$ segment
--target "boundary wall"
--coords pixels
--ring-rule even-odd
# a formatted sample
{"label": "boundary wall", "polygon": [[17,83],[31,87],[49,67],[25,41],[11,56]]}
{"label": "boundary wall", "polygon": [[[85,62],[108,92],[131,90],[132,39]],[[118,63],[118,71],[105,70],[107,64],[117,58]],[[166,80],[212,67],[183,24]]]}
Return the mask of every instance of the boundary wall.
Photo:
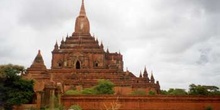
{"label": "boundary wall", "polygon": [[77,105],[81,106],[83,110],[208,110],[208,108],[212,110],[220,110],[220,96],[164,96],[160,95],[152,96],[117,96],[113,95],[87,96],[75,96],[63,95],[61,101],[62,99],[62,103],[65,107],[69,107],[72,105]]}

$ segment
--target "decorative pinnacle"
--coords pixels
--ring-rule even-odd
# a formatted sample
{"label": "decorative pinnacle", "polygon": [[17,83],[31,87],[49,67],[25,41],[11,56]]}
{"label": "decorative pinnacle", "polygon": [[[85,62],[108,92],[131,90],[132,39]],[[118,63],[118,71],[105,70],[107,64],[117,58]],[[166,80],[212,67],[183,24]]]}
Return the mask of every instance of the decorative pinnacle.
{"label": "decorative pinnacle", "polygon": [[82,0],[82,3],[80,11],[80,16],[85,16],[86,14],[84,4],[84,0]]}
{"label": "decorative pinnacle", "polygon": [[138,77],[142,78],[142,72],[140,70],[140,76]]}
{"label": "decorative pinnacle", "polygon": [[38,53],[38,55],[41,55],[41,52],[39,48]]}

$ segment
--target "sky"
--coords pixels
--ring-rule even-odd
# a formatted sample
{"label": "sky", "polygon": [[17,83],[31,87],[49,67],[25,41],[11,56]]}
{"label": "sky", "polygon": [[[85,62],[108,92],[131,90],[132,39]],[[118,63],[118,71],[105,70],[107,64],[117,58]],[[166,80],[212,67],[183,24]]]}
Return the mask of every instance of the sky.
{"label": "sky", "polygon": [[[85,0],[85,5],[87,16],[90,22],[91,34],[96,36],[104,45],[105,49],[109,49],[110,52],[119,52],[123,55],[125,71],[126,68],[137,76],[142,72],[145,66],[149,74],[153,73],[155,79],[160,81],[161,89],[178,88],[188,89],[190,84],[213,85],[220,87],[220,12],[220,0]],[[75,23],[75,19],[78,15],[81,4],[81,0],[0,0],[0,64],[7,64],[9,63],[22,65],[28,67],[31,65],[39,49],[40,49],[47,68],[50,68],[52,52],[56,40],[60,45],[61,39],[73,33]]]}

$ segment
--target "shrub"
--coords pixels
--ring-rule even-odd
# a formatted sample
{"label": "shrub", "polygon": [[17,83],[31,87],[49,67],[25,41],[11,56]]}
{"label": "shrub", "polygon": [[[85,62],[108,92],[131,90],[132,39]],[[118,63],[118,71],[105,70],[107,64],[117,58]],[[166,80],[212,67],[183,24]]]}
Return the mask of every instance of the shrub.
{"label": "shrub", "polygon": [[82,94],[87,95],[93,95],[97,94],[97,91],[93,88],[87,88],[83,90],[82,89]]}
{"label": "shrub", "polygon": [[98,85],[95,86],[91,88],[86,88],[81,91],[75,90],[69,90],[64,93],[67,95],[83,95],[81,94],[85,95],[89,95],[104,94],[114,94],[114,90],[113,89],[114,85],[111,81],[107,80],[99,80]]}
{"label": "shrub", "polygon": [[67,95],[81,95],[82,93],[80,91],[76,90],[69,90],[64,93]]}
{"label": "shrub", "polygon": [[111,81],[107,80],[99,80],[98,85],[94,87],[95,91],[97,91],[97,94],[114,94],[114,90],[113,89],[114,85]]}
{"label": "shrub", "polygon": [[155,95],[157,94],[153,91],[149,91],[148,94],[148,95],[152,95],[150,96]]}

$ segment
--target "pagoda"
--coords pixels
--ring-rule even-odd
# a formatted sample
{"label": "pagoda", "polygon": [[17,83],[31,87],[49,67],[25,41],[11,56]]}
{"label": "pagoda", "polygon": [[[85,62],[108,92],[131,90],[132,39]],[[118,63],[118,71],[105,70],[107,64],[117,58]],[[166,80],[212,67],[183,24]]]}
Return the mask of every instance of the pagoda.
{"label": "pagoda", "polygon": [[114,88],[115,94],[128,95],[137,90],[142,90],[148,92],[152,91],[159,94],[160,88],[159,81],[155,81],[153,74],[152,73],[150,77],[145,66],[143,73],[141,72],[139,77],[135,76],[133,73],[128,70],[123,71],[123,55],[119,52],[115,52],[111,53],[108,49],[104,50],[103,43],[98,41],[95,37],[90,34],[90,25],[89,20],[87,16],[84,4],[84,0],[82,2],[79,14],[75,21],[75,27],[74,31],[71,36],[67,35],[59,44],[56,42],[52,51],[51,69],[47,69],[40,51],[38,51],[37,55],[32,64],[27,70],[26,74],[22,77],[29,79],[33,79],[35,82],[35,87],[34,85],[35,92],[39,92],[43,91],[46,95],[48,88],[51,89],[58,90],[62,93],[66,93],[64,92],[71,89],[80,90],[92,87],[97,85],[98,80],[103,79],[109,80],[114,83],[115,87]]}

